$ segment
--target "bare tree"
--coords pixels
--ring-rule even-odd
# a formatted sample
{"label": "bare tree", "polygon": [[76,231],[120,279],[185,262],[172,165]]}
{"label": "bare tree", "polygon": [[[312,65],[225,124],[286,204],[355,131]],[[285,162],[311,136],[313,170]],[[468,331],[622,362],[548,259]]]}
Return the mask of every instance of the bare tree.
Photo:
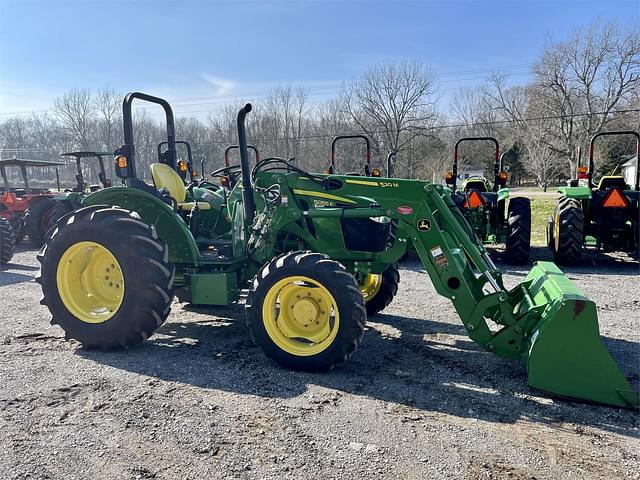
{"label": "bare tree", "polygon": [[90,148],[91,138],[95,117],[94,105],[89,89],[72,89],[54,100],[54,110],[63,128],[78,147],[86,149]]}
{"label": "bare tree", "polygon": [[365,72],[362,77],[345,85],[340,92],[344,110],[354,124],[374,140],[376,149],[385,151],[392,150],[400,154],[415,137],[422,134],[422,129],[434,123],[437,117],[435,110],[435,88],[436,74],[431,68],[417,62],[402,62],[376,65]]}

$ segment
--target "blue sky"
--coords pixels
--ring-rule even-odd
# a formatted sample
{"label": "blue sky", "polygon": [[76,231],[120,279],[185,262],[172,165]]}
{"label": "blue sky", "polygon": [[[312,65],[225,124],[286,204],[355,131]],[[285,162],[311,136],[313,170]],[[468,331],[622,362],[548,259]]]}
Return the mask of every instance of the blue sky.
{"label": "blue sky", "polygon": [[121,92],[140,90],[162,95],[176,103],[177,114],[200,114],[218,107],[221,102],[257,99],[279,84],[308,85],[312,100],[320,100],[335,92],[341,82],[356,77],[371,64],[394,59],[417,59],[433,66],[441,75],[440,91],[445,101],[460,87],[479,83],[491,69],[507,69],[516,81],[527,79],[529,66],[548,38],[564,39],[576,27],[617,18],[621,23],[638,22],[640,10],[638,0],[554,0],[474,1],[470,0],[410,1],[357,1],[291,0],[287,1],[53,0],[0,0],[0,121],[13,112],[49,110],[54,97],[73,87],[96,89],[107,85]]}

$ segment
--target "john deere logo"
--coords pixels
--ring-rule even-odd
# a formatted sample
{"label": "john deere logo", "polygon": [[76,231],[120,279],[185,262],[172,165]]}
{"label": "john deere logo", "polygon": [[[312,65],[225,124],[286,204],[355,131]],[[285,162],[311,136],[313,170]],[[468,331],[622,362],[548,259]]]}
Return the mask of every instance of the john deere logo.
{"label": "john deere logo", "polygon": [[417,223],[417,229],[420,231],[430,231],[431,227],[431,223],[430,220],[426,219],[419,219]]}

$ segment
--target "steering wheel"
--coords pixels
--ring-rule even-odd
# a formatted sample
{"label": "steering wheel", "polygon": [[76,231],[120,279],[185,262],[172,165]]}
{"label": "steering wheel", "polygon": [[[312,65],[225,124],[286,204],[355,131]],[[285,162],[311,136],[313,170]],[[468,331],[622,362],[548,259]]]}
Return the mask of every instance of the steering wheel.
{"label": "steering wheel", "polygon": [[241,173],[241,165],[230,165],[217,169],[209,174],[214,178],[219,177],[223,177],[228,178],[230,187],[232,187],[236,184],[237,180]]}

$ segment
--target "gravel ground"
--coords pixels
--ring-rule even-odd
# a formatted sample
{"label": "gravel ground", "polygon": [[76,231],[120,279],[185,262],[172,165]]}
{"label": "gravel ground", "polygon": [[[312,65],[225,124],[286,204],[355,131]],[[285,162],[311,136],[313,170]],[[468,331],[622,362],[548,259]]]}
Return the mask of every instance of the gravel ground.
{"label": "gravel ground", "polygon": [[[362,346],[347,365],[328,374],[300,374],[276,368],[248,338],[241,306],[202,311],[176,304],[165,326],[146,343],[128,352],[109,353],[88,351],[64,340],[61,329],[49,325],[49,312],[38,304],[40,288],[33,280],[37,272],[35,251],[22,248],[0,275],[0,363],[2,388],[0,399],[0,478],[128,479],[271,478],[396,478],[411,479],[438,478],[529,479],[640,478],[639,412],[551,398],[528,388],[522,366],[484,352],[468,339],[450,303],[437,295],[417,261],[403,265],[400,290],[392,305],[369,323]],[[567,270],[570,277],[599,307],[601,331],[609,348],[637,389],[640,382],[640,288],[638,264],[619,257],[589,257],[589,267]],[[509,286],[521,281],[527,269],[505,269]]]}

